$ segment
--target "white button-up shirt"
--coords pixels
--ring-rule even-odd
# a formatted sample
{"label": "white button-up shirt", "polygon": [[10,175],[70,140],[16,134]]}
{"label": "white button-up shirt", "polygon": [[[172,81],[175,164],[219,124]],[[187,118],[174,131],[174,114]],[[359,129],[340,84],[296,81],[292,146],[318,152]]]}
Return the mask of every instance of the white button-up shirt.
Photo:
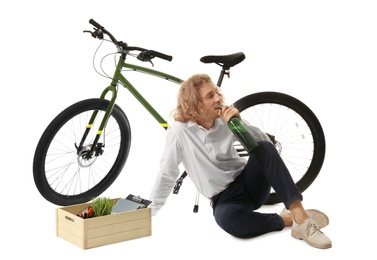
{"label": "white button-up shirt", "polygon": [[[150,197],[151,201],[152,215],[156,214],[166,201],[176,183],[176,181],[180,174],[179,165],[182,164],[190,178],[200,193],[205,197],[209,199],[227,188],[230,183],[241,173],[246,164],[246,159],[239,156],[233,144],[237,139],[223,120],[218,118],[211,129],[206,129],[194,122],[173,122],[167,130],[166,141],[165,148],[160,161],[160,168]],[[269,140],[268,137],[257,128],[249,126],[247,122],[244,122],[249,128],[256,141],[265,140]]]}

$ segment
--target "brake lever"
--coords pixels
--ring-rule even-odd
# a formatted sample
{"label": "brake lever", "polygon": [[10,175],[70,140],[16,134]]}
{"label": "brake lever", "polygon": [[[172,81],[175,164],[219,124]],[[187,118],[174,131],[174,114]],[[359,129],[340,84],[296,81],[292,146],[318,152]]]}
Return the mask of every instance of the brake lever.
{"label": "brake lever", "polygon": [[101,40],[104,38],[103,33],[104,32],[100,29],[95,29],[95,31],[94,32],[86,30],[82,31],[85,33],[90,33],[92,37],[97,38]]}
{"label": "brake lever", "polygon": [[150,62],[152,66],[153,68],[154,66],[154,65],[152,61],[151,60],[156,56],[151,55],[151,53],[147,51],[142,51],[142,53],[141,51],[137,57],[138,60],[145,62]]}

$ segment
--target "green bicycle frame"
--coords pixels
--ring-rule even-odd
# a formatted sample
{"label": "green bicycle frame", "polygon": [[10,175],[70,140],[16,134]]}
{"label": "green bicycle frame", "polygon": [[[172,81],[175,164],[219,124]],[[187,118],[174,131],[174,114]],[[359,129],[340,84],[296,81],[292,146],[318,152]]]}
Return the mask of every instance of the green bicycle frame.
{"label": "green bicycle frame", "polygon": [[[131,93],[147,110],[157,121],[160,125],[166,129],[168,126],[168,124],[165,119],[163,119],[160,115],[148,102],[133,86],[120,72],[119,77],[119,79],[122,83],[124,87],[128,89]],[[179,84],[183,82],[184,81],[180,79],[169,74],[168,74],[155,70],[144,67],[126,63],[123,63],[123,68],[126,68],[134,70],[133,71],[146,73],[153,76],[162,78],[175,83]]]}
{"label": "green bicycle frame", "polygon": [[[167,129],[168,125],[167,121],[153,108],[150,104],[136,89],[127,79],[122,73],[122,69],[125,68],[130,69],[136,72],[140,72],[148,74],[153,76],[162,78],[175,83],[179,84],[183,82],[183,80],[171,75],[152,69],[127,63],[125,61],[125,56],[123,53],[119,59],[119,60],[110,85],[104,89],[100,97],[101,99],[105,99],[109,92],[112,94],[109,105],[106,110],[106,111],[96,135],[95,139],[92,145],[91,152],[91,156],[93,155],[96,149],[98,141],[106,125],[108,119],[114,107],[117,96],[117,92],[116,87],[119,82],[129,91],[157,121],[163,128]],[[83,146],[84,142],[92,127],[94,121],[99,111],[94,111],[88,123],[79,147]]]}

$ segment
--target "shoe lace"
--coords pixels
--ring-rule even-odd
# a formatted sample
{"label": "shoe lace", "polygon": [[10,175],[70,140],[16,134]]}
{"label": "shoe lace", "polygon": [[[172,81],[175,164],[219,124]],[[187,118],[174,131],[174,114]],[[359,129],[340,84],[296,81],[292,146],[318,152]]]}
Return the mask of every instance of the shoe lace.
{"label": "shoe lace", "polygon": [[314,233],[318,232],[322,233],[314,222],[309,222],[307,226],[306,227],[305,233],[306,237],[312,236]]}

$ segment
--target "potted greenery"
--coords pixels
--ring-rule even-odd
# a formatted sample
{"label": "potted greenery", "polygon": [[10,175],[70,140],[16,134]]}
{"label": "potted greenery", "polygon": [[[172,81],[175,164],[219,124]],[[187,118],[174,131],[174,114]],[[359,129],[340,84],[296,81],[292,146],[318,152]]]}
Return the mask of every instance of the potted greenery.
{"label": "potted greenery", "polygon": [[95,217],[108,215],[111,214],[112,209],[114,205],[114,201],[112,199],[104,197],[100,197],[96,198],[92,201],[91,206],[93,208],[94,214]]}

